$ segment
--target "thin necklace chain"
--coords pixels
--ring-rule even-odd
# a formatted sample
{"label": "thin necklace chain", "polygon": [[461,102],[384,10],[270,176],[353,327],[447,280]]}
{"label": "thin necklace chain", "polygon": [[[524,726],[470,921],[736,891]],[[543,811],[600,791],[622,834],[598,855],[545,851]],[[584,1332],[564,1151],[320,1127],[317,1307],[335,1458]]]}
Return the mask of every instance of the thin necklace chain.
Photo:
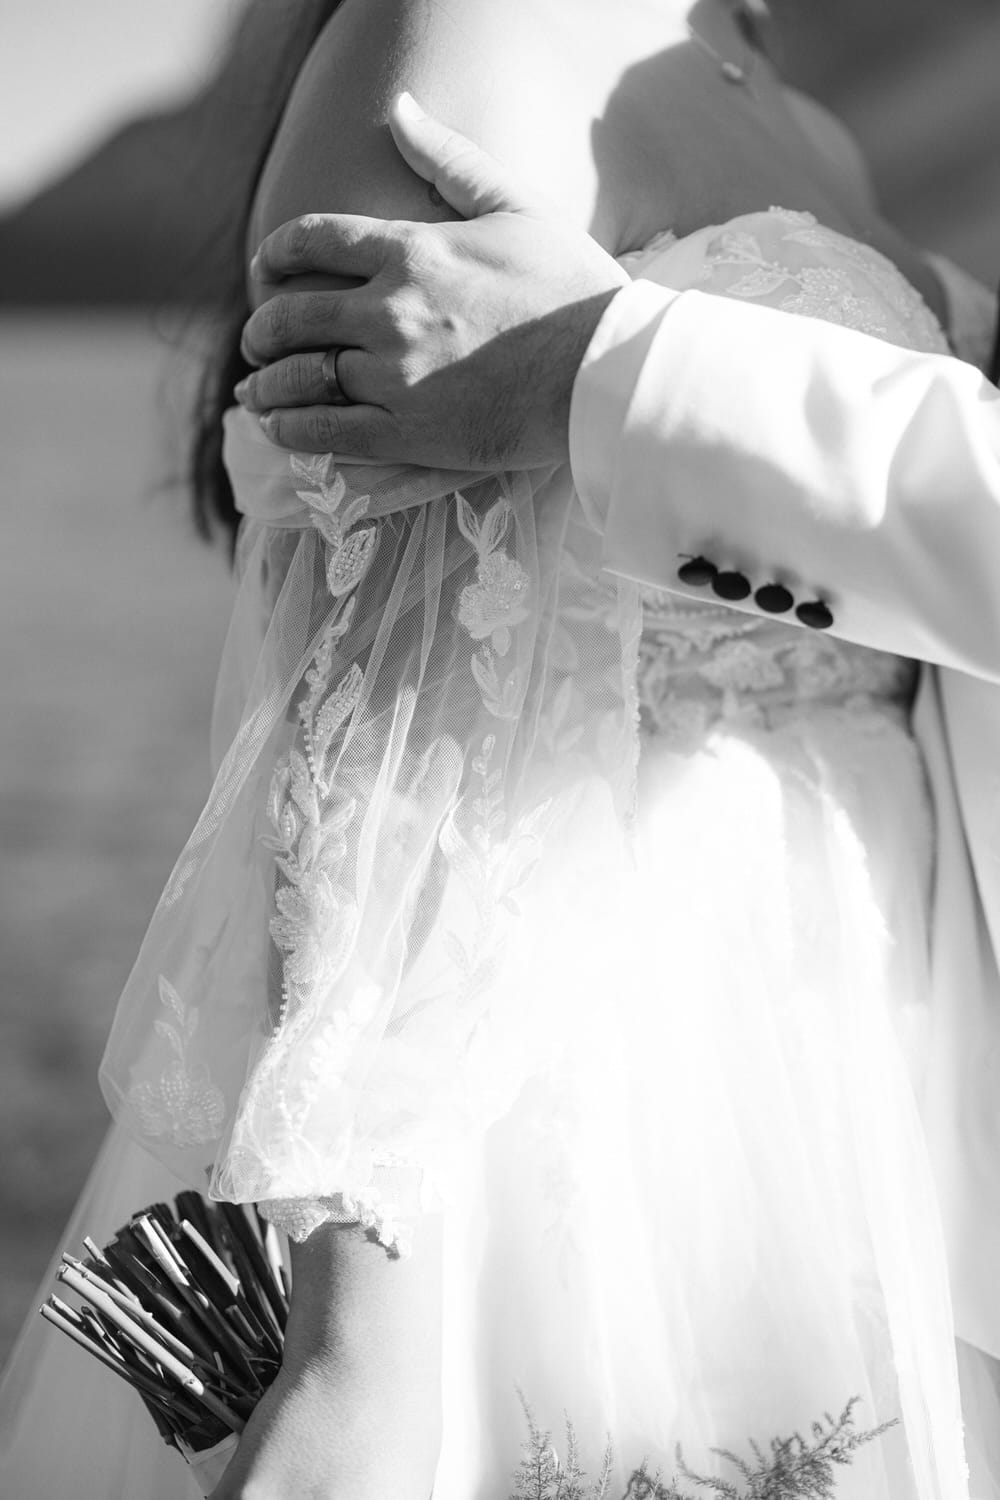
{"label": "thin necklace chain", "polygon": [[707,40],[696,31],[689,21],[686,25],[688,36],[703,52],[715,62],[721,77],[728,83],[745,88],[752,97],[756,97],[752,82],[758,60],[757,52],[749,41],[745,41],[745,61],[741,64],[725,57],[714,48]]}

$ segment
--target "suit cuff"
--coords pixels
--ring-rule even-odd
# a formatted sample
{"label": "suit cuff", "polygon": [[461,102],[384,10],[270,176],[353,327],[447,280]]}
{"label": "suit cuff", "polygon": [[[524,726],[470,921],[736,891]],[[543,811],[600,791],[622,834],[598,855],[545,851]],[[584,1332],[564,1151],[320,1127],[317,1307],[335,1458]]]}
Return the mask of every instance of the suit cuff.
{"label": "suit cuff", "polygon": [[572,393],[569,432],[570,461],[575,485],[587,520],[596,531],[604,533],[620,443],[634,391],[645,360],[663,317],[680,293],[640,279],[614,295],[596,329],[577,374]]}

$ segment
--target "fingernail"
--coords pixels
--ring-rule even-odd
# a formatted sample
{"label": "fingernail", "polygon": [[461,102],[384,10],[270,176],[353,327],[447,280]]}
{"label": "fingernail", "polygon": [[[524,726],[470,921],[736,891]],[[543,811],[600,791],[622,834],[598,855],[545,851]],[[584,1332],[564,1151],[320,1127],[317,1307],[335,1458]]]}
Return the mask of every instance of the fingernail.
{"label": "fingernail", "polygon": [[425,112],[408,91],[403,91],[397,96],[396,105],[398,113],[405,118],[414,121],[426,118]]}
{"label": "fingernail", "polygon": [[249,389],[249,378],[245,378],[236,384],[233,391],[233,395],[238,402],[242,403]]}
{"label": "fingernail", "polygon": [[274,414],[271,410],[259,415],[258,420],[265,432],[269,432],[274,423]]}
{"label": "fingernail", "polygon": [[249,273],[252,278],[256,279],[260,279],[261,261],[261,256],[259,251],[252,256],[249,265]]}

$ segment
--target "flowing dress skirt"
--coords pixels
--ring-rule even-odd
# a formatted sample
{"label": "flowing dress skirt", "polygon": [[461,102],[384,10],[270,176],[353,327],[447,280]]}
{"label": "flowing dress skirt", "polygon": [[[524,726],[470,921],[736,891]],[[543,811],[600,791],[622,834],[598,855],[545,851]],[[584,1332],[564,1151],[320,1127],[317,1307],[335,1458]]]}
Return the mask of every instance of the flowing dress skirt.
{"label": "flowing dress skirt", "polygon": [[[575,1424],[581,1466],[596,1478],[608,1436],[615,1452],[611,1497],[621,1496],[642,1459],[667,1479],[676,1472],[675,1444],[698,1473],[739,1477],[713,1446],[751,1458],[750,1437],[766,1448],[857,1398],[855,1431],[895,1422],[838,1471],[838,1496],[862,1500],[999,1500],[1000,1412],[992,1360],[954,1337],[939,1206],[918,1108],[928,1029],[928,910],[934,825],[920,760],[900,711],[865,701],[815,706],[767,729],[737,714],[678,746],[677,735],[647,734],[640,766],[639,870],[629,902],[609,911],[596,892],[591,920],[607,924],[606,973],[581,985],[590,998],[551,1075],[526,1087],[512,1112],[490,1131],[461,1202],[446,1212],[444,1443],[433,1500],[505,1500],[527,1427],[518,1392],[562,1453],[565,1415]],[[0,1399],[0,1492],[12,1500],[174,1500],[194,1493],[181,1460],[162,1445],[135,1395],[35,1318],[14,1355]],[[113,1130],[67,1230],[66,1243],[110,1234],[132,1211],[173,1191],[167,1172]],[[571,985],[581,980],[554,933],[551,965],[537,983]]]}
{"label": "flowing dress skirt", "polygon": [[[558,1078],[527,1092],[486,1144],[473,1212],[454,1217],[448,1246],[444,1448],[435,1500],[495,1498],[524,1426],[515,1386],[563,1453],[564,1413],[573,1421],[584,1468],[596,1477],[605,1433],[613,1440],[617,1497],[642,1459],[671,1478],[677,1442],[697,1472],[740,1479],[715,1446],[753,1460],[747,1439],[787,1438],[857,1397],[856,1430],[897,1423],[839,1471],[837,1493],[853,1500],[992,1500],[1000,1491],[1000,1408],[988,1358],[955,1340],[938,1200],[919,1111],[929,1023],[928,921],[934,828],[922,764],[901,706],[860,696],[798,708],[768,729],[741,711],[694,734],[647,735],[640,766],[640,872],[629,910],[592,915],[609,923],[603,1008],[582,1012]],[[571,954],[559,953],[547,982],[573,982]]]}

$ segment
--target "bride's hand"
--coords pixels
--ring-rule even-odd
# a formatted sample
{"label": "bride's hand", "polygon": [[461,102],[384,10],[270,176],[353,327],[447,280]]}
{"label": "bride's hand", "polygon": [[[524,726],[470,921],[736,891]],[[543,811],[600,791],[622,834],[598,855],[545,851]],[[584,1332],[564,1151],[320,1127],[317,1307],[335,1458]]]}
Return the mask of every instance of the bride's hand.
{"label": "bride's hand", "polygon": [[415,1400],[411,1391],[403,1401],[394,1389],[372,1390],[367,1380],[351,1388],[340,1371],[314,1366],[292,1374],[284,1370],[257,1407],[211,1500],[385,1500],[428,1500],[432,1490],[439,1443],[439,1413],[436,1400]]}

